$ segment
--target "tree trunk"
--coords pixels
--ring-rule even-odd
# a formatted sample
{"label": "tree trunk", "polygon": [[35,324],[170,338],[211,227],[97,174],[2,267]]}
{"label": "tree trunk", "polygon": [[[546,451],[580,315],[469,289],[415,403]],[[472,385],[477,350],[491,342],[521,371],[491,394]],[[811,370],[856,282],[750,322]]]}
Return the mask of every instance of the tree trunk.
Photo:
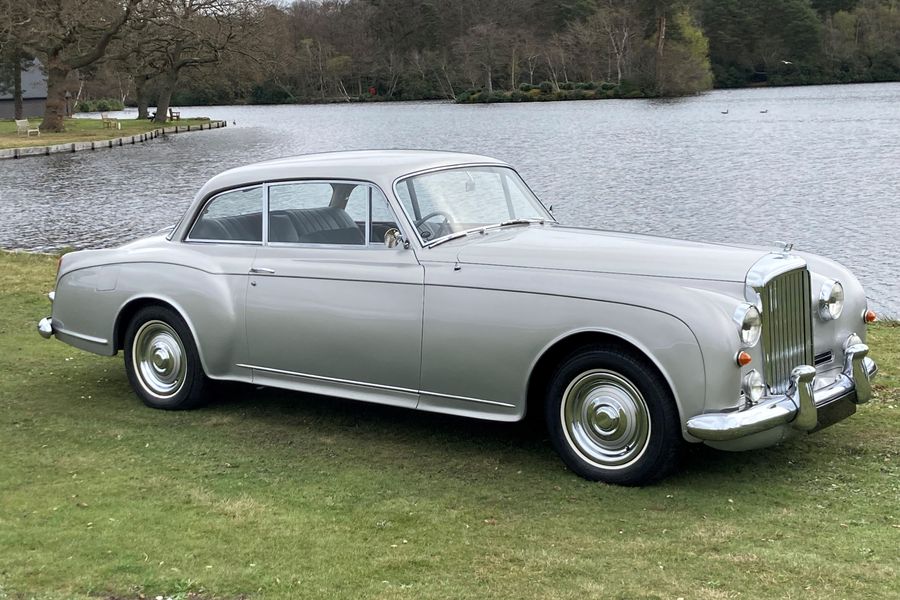
{"label": "tree trunk", "polygon": [[490,66],[486,66],[486,72],[485,70],[486,78],[486,86],[488,94],[493,94],[492,81],[492,71]]}
{"label": "tree trunk", "polygon": [[147,89],[147,85],[149,78],[145,76],[139,76],[135,78],[135,90],[138,112],[138,120],[144,120],[148,118],[148,111],[149,101]]}
{"label": "tree trunk", "polygon": [[157,102],[156,113],[154,118],[154,122],[163,124],[167,121],[171,98],[173,92],[177,83],[178,75],[178,71],[169,71],[164,78]]}
{"label": "tree trunk", "polygon": [[658,17],[657,22],[657,38],[655,74],[657,93],[664,96],[664,85],[663,62],[666,28],[666,16],[663,14]]}
{"label": "tree trunk", "polygon": [[47,96],[43,120],[40,126],[40,130],[45,133],[65,131],[64,119],[66,112],[66,101],[65,97],[66,81],[69,71],[63,68],[50,66],[47,70]]}
{"label": "tree trunk", "polygon": [[24,118],[24,113],[22,91],[22,61],[20,56],[16,53],[13,63],[13,68],[14,88],[13,92],[14,100],[14,118],[20,120]]}

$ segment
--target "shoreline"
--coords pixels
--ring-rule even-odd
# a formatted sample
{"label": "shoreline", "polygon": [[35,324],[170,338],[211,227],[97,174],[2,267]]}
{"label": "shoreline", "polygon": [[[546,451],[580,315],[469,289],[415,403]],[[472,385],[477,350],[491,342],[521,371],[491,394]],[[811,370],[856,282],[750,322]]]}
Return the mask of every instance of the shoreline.
{"label": "shoreline", "polygon": [[182,125],[164,126],[133,135],[107,139],[78,142],[70,142],[38,146],[23,146],[12,148],[0,149],[0,160],[24,158],[34,156],[48,156],[52,154],[72,153],[91,150],[108,149],[141,143],[166,135],[222,128],[227,127],[227,122],[223,120],[210,120],[209,122],[191,125]]}
{"label": "shoreline", "polygon": [[[395,104],[428,102],[466,105],[467,104],[488,104],[496,102],[458,102],[455,98],[433,97],[394,99],[381,97],[363,98],[353,97],[349,99],[340,97],[325,99],[309,99],[293,102],[271,102],[257,103],[247,102],[236,99],[228,103],[214,104],[198,104],[184,103],[179,106],[208,107],[239,106],[316,106],[342,104]],[[900,84],[900,80],[893,81],[832,82],[820,83],[802,83],[778,85],[765,84],[730,87],[716,87],[696,93],[676,96],[653,96],[649,95],[587,98],[527,100],[523,102],[561,102],[598,99],[627,100],[677,100],[701,96],[714,92],[795,88],[850,86],[896,84]],[[125,110],[135,109],[135,106],[126,105]],[[510,94],[513,90],[496,90]],[[500,103],[518,103],[506,101]]]}

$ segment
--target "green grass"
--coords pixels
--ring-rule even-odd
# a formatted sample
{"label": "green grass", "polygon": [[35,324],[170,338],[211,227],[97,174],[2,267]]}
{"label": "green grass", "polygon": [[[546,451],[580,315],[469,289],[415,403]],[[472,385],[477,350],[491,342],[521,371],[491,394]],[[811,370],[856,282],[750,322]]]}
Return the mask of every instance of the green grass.
{"label": "green grass", "polygon": [[[67,131],[63,133],[43,133],[39,136],[26,137],[18,134],[13,120],[0,120],[0,149],[6,149],[20,147],[42,146],[78,142],[96,141],[135,135],[159,128],[161,125],[148,120],[126,119],[120,119],[121,129],[115,129],[104,126],[100,119],[72,118],[65,121]],[[208,118],[196,118],[169,122],[165,126],[178,125],[196,125],[209,122]],[[30,127],[38,127],[43,119],[29,119]]]}
{"label": "green grass", "polygon": [[49,312],[45,294],[52,287],[55,257],[1,253],[0,272],[0,598],[134,598],[160,595],[212,598],[656,598],[900,598],[900,326],[873,326],[870,341],[882,369],[875,399],[845,423],[774,449],[740,454],[693,450],[681,472],[654,487],[631,489],[588,483],[565,471],[543,437],[519,425],[492,424],[240,386],[205,409],[181,414],[145,409],[129,390],[120,358],[97,357],[36,336],[35,321]]}

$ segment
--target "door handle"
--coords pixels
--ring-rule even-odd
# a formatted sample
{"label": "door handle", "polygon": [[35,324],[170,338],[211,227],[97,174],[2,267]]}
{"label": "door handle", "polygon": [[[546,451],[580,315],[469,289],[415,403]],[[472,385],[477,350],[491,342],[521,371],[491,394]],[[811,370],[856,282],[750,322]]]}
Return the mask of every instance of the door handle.
{"label": "door handle", "polygon": [[250,274],[275,274],[275,270],[270,268],[260,267],[251,267],[249,271]]}

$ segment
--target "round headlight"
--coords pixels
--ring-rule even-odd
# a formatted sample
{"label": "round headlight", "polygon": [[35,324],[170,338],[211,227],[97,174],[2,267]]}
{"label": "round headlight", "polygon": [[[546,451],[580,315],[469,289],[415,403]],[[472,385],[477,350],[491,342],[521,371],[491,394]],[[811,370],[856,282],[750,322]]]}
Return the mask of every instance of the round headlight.
{"label": "round headlight", "polygon": [[753,403],[758,403],[765,393],[765,385],[762,377],[757,370],[751,370],[743,377],[743,390],[748,399]]}
{"label": "round headlight", "polygon": [[742,344],[747,347],[755,346],[759,339],[761,333],[762,321],[760,313],[756,306],[749,304],[741,304],[735,312],[734,319],[739,327],[739,333]]}
{"label": "round headlight", "polygon": [[844,304],[844,292],[842,284],[837,281],[828,281],[822,287],[819,298],[819,315],[824,320],[833,320],[839,318],[842,312]]}

